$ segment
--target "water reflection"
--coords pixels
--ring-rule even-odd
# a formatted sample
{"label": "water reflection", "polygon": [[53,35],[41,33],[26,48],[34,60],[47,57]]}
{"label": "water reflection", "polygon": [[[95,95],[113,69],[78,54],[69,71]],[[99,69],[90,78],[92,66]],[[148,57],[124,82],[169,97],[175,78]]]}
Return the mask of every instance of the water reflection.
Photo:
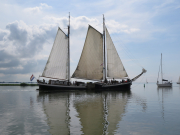
{"label": "water reflection", "polygon": [[[42,103],[43,109],[47,117],[47,125],[48,123],[50,129],[48,130],[50,134],[59,134],[57,133],[65,134],[69,134],[73,131],[69,130],[72,129],[72,130],[73,121],[71,121],[71,118],[76,117],[76,119],[79,120],[80,127],[79,125],[73,126],[75,128],[79,127],[78,128],[79,134],[114,134],[118,128],[118,124],[122,119],[126,112],[126,107],[128,103],[129,98],[131,98],[131,91],[125,92],[111,91],[109,91],[104,92],[97,92],[99,93],[91,92],[71,92],[49,93],[39,93],[38,98],[37,98],[40,103]],[[73,109],[76,111],[76,112],[73,112]]]}
{"label": "water reflection", "polygon": [[130,135],[134,134],[143,135],[161,134],[165,135],[174,134],[179,134],[180,130],[180,119],[179,115],[180,111],[180,92],[179,85],[174,84],[172,88],[157,88],[157,85],[148,83],[144,90],[144,84],[133,88],[128,92],[94,92],[70,92],[52,93],[43,94],[36,91],[36,87],[28,87],[8,86],[0,87],[0,134],[47,134],[59,134],[64,135],[71,134],[75,135],[86,134],[101,134]]}
{"label": "water reflection", "polygon": [[48,130],[50,134],[58,134],[60,133],[65,135],[70,133],[69,124],[70,119],[69,114],[69,101],[70,93],[69,93],[63,92],[65,93],[57,93],[47,94],[39,93],[38,100],[38,101],[42,103],[43,108],[45,115],[46,113],[47,119],[47,123],[49,126],[49,130]]}
{"label": "water reflection", "polygon": [[161,112],[163,120],[165,120],[165,110],[164,103],[164,99],[172,93],[172,87],[157,87],[158,96],[159,102],[161,106]]}

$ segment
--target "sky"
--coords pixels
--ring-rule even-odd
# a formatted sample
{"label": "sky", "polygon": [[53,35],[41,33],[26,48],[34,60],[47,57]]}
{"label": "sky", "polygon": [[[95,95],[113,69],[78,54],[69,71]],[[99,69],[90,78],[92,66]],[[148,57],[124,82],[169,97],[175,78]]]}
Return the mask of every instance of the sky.
{"label": "sky", "polygon": [[7,0],[9,1],[0,0],[0,14],[1,18],[0,25],[0,82],[5,81],[12,81],[25,82],[30,81],[30,77],[32,74],[37,78],[41,75],[43,71],[51,50],[58,28],[59,27],[65,32],[67,33],[68,18],[69,12],[71,17],[70,54],[71,73],[72,75],[78,63],[84,43],[87,31],[88,25],[91,25],[102,33],[103,13],[104,15],[107,28],[111,36],[118,53],[130,78],[134,77],[141,73],[143,67],[148,72],[136,81],[139,82],[143,82],[147,80],[149,82],[156,82],[157,80],[160,62],[161,52],[163,56],[163,77],[176,83],[180,75],[180,0],[130,0],[126,1],[122,0],[71,0],[67,1],[57,0]]}

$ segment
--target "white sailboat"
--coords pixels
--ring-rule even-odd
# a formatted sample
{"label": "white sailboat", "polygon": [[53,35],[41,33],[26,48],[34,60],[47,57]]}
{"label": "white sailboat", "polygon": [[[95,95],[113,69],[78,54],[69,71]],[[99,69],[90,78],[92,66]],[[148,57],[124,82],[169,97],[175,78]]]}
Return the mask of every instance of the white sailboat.
{"label": "white sailboat", "polygon": [[161,78],[162,82],[160,84],[158,80],[159,78],[159,71],[158,73],[157,86],[160,87],[172,87],[172,82],[169,81],[165,79],[163,79],[162,65],[162,52],[161,55],[161,65],[159,66],[162,68],[158,70],[160,71],[161,69]]}
{"label": "white sailboat", "polygon": [[180,76],[179,79],[177,83],[178,84],[180,84]]}
{"label": "white sailboat", "polygon": [[[118,90],[130,89],[131,84],[144,73],[147,71],[144,68],[140,74],[132,79],[129,78],[115,47],[108,31],[105,25],[105,20],[103,16],[103,34],[98,31],[90,25],[89,26],[82,53],[77,67],[72,76],[72,78],[90,80],[96,80],[100,82],[95,83],[95,89],[120,89]],[[84,82],[79,82],[75,85],[71,85],[70,80],[70,41],[70,21],[69,22],[68,31],[67,35],[59,28],[48,60],[44,70],[41,77],[51,78],[48,83],[42,82],[38,80],[39,90],[44,91],[63,90],[86,89]],[[115,79],[122,79],[121,83],[113,79]],[[111,83],[106,79],[112,79]],[[70,15],[68,19],[70,20]]]}
{"label": "white sailboat", "polygon": [[[96,80],[100,82],[95,83],[95,89],[104,89],[102,90],[109,89],[117,89],[121,90],[126,89],[130,89],[130,87],[132,83],[132,81],[134,81],[138,78],[144,73],[147,71],[143,69],[141,74],[132,79],[129,79],[128,75],[119,56],[112,40],[106,26],[105,25],[105,20],[103,15],[103,34],[96,30],[96,29],[89,25],[89,26],[85,42],[78,65],[73,75],[72,74],[72,78],[83,79],[92,80]],[[123,81],[119,82],[113,79],[120,79]],[[112,79],[111,82],[106,79]],[[126,79],[126,81],[125,81],[122,79]]]}

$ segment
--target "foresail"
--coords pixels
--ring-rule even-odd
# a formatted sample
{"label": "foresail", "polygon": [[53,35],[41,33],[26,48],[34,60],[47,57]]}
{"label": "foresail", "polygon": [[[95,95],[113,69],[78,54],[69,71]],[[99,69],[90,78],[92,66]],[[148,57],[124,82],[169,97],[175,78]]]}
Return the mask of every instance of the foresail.
{"label": "foresail", "polygon": [[128,77],[127,73],[125,69],[119,56],[115,47],[108,31],[106,27],[106,39],[107,55],[107,77],[112,79],[112,78],[116,79],[120,79],[126,77]]}
{"label": "foresail", "polygon": [[67,79],[67,66],[68,50],[68,38],[66,34],[59,28],[58,29],[58,30],[53,46],[47,62],[44,70],[42,76],[45,77],[55,78],[62,79]]}
{"label": "foresail", "polygon": [[77,67],[73,75],[72,74],[72,78],[86,79],[89,80],[101,80],[103,77],[103,38],[102,34],[95,29],[93,27],[89,26],[85,42],[81,56]]}

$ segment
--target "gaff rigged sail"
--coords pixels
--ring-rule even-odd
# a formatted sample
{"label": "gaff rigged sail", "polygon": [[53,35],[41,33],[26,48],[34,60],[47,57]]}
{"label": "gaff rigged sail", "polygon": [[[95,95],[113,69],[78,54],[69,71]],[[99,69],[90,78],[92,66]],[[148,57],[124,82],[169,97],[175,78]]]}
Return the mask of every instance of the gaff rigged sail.
{"label": "gaff rigged sail", "polygon": [[53,46],[47,62],[44,70],[42,74],[42,77],[46,77],[62,79],[67,79],[68,77],[68,37],[59,27],[58,30]]}

